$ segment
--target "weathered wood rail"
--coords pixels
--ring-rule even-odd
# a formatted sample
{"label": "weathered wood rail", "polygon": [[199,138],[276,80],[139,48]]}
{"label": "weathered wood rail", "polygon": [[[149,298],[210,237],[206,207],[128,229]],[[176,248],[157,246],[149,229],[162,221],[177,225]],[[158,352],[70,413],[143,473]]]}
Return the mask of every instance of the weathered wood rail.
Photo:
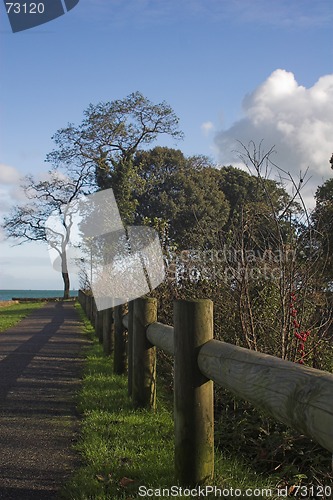
{"label": "weathered wood rail", "polygon": [[[174,307],[174,327],[157,322],[157,301],[151,298],[139,298],[129,304],[127,313],[125,306],[116,306],[113,311],[98,313],[92,297],[80,291],[79,301],[95,326],[96,333],[103,344],[105,355],[114,352],[114,369],[116,373],[125,373],[127,363],[129,393],[132,397],[134,406],[156,408],[156,346],[174,356],[174,413],[175,435],[175,470],[178,481],[185,485],[200,484],[212,478],[214,467],[214,439],[213,382],[231,391],[237,396],[250,402],[256,407],[267,412],[276,419],[310,437],[324,448],[333,452],[333,374],[283,360],[279,358],[239,347],[213,339],[213,303],[209,300],[176,301]],[[106,318],[107,326],[100,327],[101,318]]]}

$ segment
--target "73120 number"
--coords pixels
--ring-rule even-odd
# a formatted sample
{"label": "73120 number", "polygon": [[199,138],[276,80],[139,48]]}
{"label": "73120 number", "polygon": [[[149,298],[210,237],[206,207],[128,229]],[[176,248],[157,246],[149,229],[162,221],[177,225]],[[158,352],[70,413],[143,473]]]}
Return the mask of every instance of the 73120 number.
{"label": "73120 number", "polygon": [[45,6],[44,3],[33,3],[28,2],[21,4],[16,2],[14,3],[6,2],[6,7],[8,15],[10,12],[16,14],[43,14],[45,10]]}

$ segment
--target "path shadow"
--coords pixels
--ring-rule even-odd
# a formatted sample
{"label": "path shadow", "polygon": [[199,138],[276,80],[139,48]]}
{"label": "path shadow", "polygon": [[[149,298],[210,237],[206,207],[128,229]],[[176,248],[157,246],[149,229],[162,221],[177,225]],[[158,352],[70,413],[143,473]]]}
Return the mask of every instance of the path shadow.
{"label": "path shadow", "polygon": [[[45,316],[46,322],[49,317],[50,321],[44,325],[42,329],[31,336],[26,341],[22,341],[22,335],[20,332],[20,324],[10,330],[9,334],[5,333],[1,335],[10,335],[10,342],[15,341],[15,331],[20,338],[20,345],[14,350],[9,353],[0,363],[0,402],[6,398],[10,389],[16,385],[19,378],[35,356],[42,349],[52,336],[56,334],[65,320],[66,310],[61,303],[55,303],[53,308],[47,307],[38,310],[38,318]],[[31,322],[31,329],[36,316],[37,315],[33,314],[24,320],[24,326],[26,330]],[[52,316],[49,315],[52,310]]]}

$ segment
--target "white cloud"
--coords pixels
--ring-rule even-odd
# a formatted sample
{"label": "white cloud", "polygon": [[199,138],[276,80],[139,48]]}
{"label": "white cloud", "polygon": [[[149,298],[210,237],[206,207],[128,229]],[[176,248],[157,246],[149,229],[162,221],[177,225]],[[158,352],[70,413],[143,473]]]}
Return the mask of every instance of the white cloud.
{"label": "white cloud", "polygon": [[3,228],[0,225],[0,243],[6,240],[6,236]]}
{"label": "white cloud", "polygon": [[22,200],[23,193],[21,188],[19,187],[21,178],[20,172],[14,167],[1,163],[0,164],[0,216],[1,216],[7,213],[13,205]]}
{"label": "white cloud", "polygon": [[201,128],[202,133],[206,136],[210,134],[209,133],[213,131],[215,127],[214,128],[214,124],[210,121],[209,121],[202,123]]}
{"label": "white cloud", "polygon": [[17,169],[13,167],[0,163],[0,184],[4,184],[7,185],[11,184],[15,184],[19,181],[20,177],[20,175]]}
{"label": "white cloud", "polygon": [[215,140],[218,151],[219,161],[223,164],[235,164],[237,157],[235,150],[240,150],[239,140],[246,145],[252,140],[258,145],[263,139],[263,147],[267,150],[274,145],[277,154],[274,158],[274,162],[297,178],[300,172],[304,172],[308,166],[311,178],[305,187],[303,194],[309,205],[313,204],[312,198],[317,186],[321,184],[332,175],[329,160],[333,152],[333,74],[321,77],[311,88],[306,88],[298,84],[293,74],[282,69],[277,69],[252,93],[244,98],[243,102],[244,118],[237,122],[227,130],[222,131],[217,134]]}

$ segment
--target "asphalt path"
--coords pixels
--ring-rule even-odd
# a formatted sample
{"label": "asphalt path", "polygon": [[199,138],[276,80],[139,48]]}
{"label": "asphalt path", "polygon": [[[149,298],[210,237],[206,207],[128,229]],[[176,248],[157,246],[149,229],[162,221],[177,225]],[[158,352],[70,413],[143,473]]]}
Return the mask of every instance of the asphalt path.
{"label": "asphalt path", "polygon": [[16,325],[0,335],[0,499],[27,500],[53,499],[58,497],[60,489],[78,465],[78,458],[73,449],[73,445],[78,436],[78,417],[75,407],[75,396],[80,386],[83,362],[83,347],[89,343],[80,332],[81,323],[73,304],[69,302],[49,302]]}

